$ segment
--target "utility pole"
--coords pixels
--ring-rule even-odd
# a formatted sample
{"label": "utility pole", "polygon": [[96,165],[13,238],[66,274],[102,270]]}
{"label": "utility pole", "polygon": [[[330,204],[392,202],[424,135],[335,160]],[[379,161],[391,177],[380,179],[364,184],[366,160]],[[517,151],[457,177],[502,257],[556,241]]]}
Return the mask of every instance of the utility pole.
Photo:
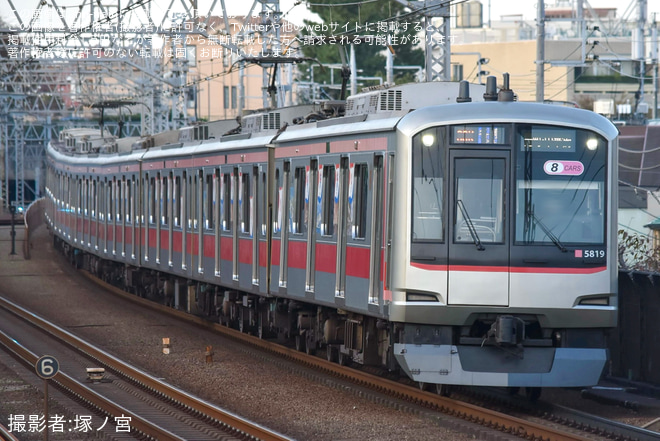
{"label": "utility pole", "polygon": [[640,86],[639,91],[636,95],[634,114],[637,114],[639,105],[644,101],[645,60],[644,49],[644,29],[646,22],[647,8],[647,4],[646,0],[637,0],[637,25],[633,32],[632,45],[632,58],[639,61],[639,68]]}
{"label": "utility pole", "polygon": [[544,52],[545,44],[545,19],[544,0],[539,0],[537,8],[537,42],[536,77],[536,102],[544,102],[544,66],[545,50]]}
{"label": "utility pole", "polygon": [[655,13],[651,30],[651,61],[653,65],[653,88],[654,100],[652,116],[655,120],[658,116],[658,65],[659,61],[658,44],[658,40],[657,23]]}
{"label": "utility pole", "polygon": [[[396,0],[400,3],[409,8],[414,12],[418,12],[424,15],[425,37],[426,81],[448,81],[451,79],[450,46],[451,39],[450,32],[450,20],[449,1],[445,0],[417,0],[413,1],[401,0]],[[435,19],[442,19],[441,23],[437,25],[432,21]]]}

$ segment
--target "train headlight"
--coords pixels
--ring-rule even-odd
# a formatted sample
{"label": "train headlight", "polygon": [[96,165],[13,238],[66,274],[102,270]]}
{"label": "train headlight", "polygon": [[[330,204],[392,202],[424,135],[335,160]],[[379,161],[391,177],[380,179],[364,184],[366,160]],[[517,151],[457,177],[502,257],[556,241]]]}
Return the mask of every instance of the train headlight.
{"label": "train headlight", "polygon": [[435,137],[433,134],[429,133],[425,134],[424,134],[421,139],[424,146],[428,147],[432,146],[435,142]]}
{"label": "train headlight", "polygon": [[591,138],[587,140],[586,145],[587,149],[591,151],[593,151],[597,149],[598,145],[598,140],[594,138]]}

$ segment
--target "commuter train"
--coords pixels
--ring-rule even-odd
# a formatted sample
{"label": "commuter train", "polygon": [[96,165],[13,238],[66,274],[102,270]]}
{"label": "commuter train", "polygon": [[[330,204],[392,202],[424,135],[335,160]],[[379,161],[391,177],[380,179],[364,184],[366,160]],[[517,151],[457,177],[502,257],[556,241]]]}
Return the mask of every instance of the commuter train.
{"label": "commuter train", "polygon": [[329,360],[378,366],[403,372],[421,385],[434,385],[441,394],[454,384],[523,387],[538,397],[541,388],[596,385],[607,359],[607,334],[617,323],[617,129],[606,119],[591,111],[516,101],[506,78],[499,92],[492,76],[484,86],[463,83],[422,83],[367,90],[343,102],[327,101],[300,108],[272,109],[227,122],[214,122],[140,138],[115,138],[97,129],[66,129],[48,146],[47,217],[55,242],[76,263],[130,291],[266,338],[278,338],[305,352],[323,351]]}

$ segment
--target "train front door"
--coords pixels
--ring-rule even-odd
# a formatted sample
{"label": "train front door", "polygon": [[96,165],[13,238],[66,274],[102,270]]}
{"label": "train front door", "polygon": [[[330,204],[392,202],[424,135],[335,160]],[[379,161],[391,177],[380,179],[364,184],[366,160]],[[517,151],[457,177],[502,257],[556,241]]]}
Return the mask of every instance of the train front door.
{"label": "train front door", "polygon": [[452,149],[450,153],[449,188],[449,223],[448,252],[449,256],[448,279],[448,303],[456,305],[474,305],[509,306],[509,276],[510,240],[507,227],[509,206],[510,152],[500,150],[482,150]]}

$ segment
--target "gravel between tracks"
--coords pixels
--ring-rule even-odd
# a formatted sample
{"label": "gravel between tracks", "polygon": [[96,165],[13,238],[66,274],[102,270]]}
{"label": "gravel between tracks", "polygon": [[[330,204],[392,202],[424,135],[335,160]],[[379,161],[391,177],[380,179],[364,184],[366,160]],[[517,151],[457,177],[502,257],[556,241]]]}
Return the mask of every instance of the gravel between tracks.
{"label": "gravel between tracks", "polygon": [[[31,260],[9,259],[2,252],[0,270],[0,293],[18,303],[150,373],[233,412],[299,440],[420,440],[472,440],[475,436],[461,433],[430,420],[368,401],[345,391],[335,389],[302,377],[282,367],[266,365],[263,361],[239,351],[230,351],[223,339],[214,334],[138,308],[102,292],[90,282],[81,278],[52,248],[52,239],[44,227],[36,231]],[[205,364],[205,348],[208,344],[214,347],[214,364]],[[162,337],[171,338],[171,355],[162,355]],[[8,424],[0,409],[1,423]]]}

